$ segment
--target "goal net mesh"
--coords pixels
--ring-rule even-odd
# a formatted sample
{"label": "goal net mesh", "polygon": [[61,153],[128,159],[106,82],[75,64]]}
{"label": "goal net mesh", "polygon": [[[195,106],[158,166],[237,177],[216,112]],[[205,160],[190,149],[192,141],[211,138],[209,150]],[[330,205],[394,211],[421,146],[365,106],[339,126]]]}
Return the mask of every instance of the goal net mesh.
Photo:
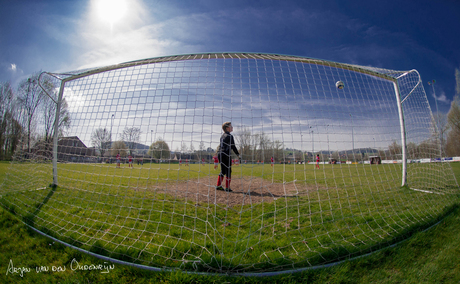
{"label": "goal net mesh", "polygon": [[[459,188],[449,163],[441,162],[441,148],[429,104],[417,71],[398,71],[344,64],[300,57],[236,53],[232,54],[202,54],[156,58],[100,68],[60,74],[43,73],[39,80],[55,83],[56,89],[51,96],[59,106],[59,117],[67,116],[71,122],[68,127],[59,129],[55,146],[52,139],[37,140],[28,148],[26,141],[18,150],[0,189],[0,204],[37,231],[81,250],[112,259],[154,269],[178,269],[195,272],[240,273],[267,273],[300,270],[348,259],[381,249],[407,238],[414,232],[434,224],[459,203]],[[233,134],[241,159],[233,155],[231,192],[216,190],[220,164],[215,168],[214,159],[224,122],[231,122],[234,128]],[[342,90],[336,86],[339,81],[344,83]]]}

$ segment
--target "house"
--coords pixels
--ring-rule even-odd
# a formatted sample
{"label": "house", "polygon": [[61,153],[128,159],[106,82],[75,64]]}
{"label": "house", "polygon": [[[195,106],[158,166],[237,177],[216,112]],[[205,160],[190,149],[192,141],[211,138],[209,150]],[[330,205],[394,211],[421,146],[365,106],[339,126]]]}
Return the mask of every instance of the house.
{"label": "house", "polygon": [[59,138],[58,143],[58,161],[63,162],[88,162],[94,158],[95,152],[94,148],[89,148],[76,136],[69,137],[63,137]]}
{"label": "house", "polygon": [[51,143],[43,140],[40,140],[35,143],[35,145],[30,149],[30,153],[25,153],[31,160],[38,161],[47,161],[52,160],[53,154],[52,150],[53,148],[52,141]]}

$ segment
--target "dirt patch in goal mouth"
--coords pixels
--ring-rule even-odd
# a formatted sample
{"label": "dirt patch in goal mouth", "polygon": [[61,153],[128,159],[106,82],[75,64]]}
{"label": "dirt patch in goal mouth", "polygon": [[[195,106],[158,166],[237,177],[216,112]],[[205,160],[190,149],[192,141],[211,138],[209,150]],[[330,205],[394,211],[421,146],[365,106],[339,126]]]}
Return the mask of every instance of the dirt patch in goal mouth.
{"label": "dirt patch in goal mouth", "polygon": [[[279,198],[294,198],[300,195],[305,195],[308,191],[317,190],[317,186],[306,186],[305,182],[274,183],[260,178],[233,178],[231,184],[232,193],[220,190],[216,190],[216,178],[212,177],[185,181],[178,181],[172,184],[168,184],[167,188],[161,189],[156,189],[157,192],[161,192],[171,196],[182,198],[187,202],[193,202],[200,205],[209,204],[222,204],[231,207],[266,202],[272,202]],[[223,185],[226,185],[224,180]]]}

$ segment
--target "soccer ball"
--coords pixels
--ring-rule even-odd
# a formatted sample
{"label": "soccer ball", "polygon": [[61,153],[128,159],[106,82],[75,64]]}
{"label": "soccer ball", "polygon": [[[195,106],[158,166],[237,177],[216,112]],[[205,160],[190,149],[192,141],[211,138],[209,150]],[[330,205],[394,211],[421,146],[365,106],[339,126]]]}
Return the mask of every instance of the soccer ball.
{"label": "soccer ball", "polygon": [[341,81],[337,81],[336,83],[336,87],[339,89],[343,89],[344,87],[344,83]]}

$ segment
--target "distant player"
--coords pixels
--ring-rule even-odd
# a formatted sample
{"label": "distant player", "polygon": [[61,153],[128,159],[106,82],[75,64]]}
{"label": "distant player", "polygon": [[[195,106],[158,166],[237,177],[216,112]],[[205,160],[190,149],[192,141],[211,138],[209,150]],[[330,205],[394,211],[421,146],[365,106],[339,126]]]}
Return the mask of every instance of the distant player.
{"label": "distant player", "polygon": [[179,166],[183,165],[182,164],[182,159],[179,159]]}
{"label": "distant player", "polygon": [[218,167],[219,161],[217,155],[217,153],[214,157],[213,155],[214,165],[214,169],[215,171]]}
{"label": "distant player", "polygon": [[205,165],[205,160],[206,159],[202,158],[202,164]]}
{"label": "distant player", "polygon": [[271,167],[273,167],[274,163],[274,159],[275,158],[271,157]]}
{"label": "distant player", "polygon": [[189,165],[189,161],[190,160],[186,159],[185,164],[187,167]]}
{"label": "distant player", "polygon": [[317,167],[317,169],[321,168],[319,166],[320,158],[318,153],[316,156],[316,163],[315,170]]}
{"label": "distant player", "polygon": [[130,155],[129,154],[128,161],[129,167],[133,168],[133,157]]}
{"label": "distant player", "polygon": [[[218,177],[217,185],[215,190],[224,190],[228,192],[233,191],[230,189],[231,177],[231,149],[239,157],[239,153],[236,147],[234,139],[231,133],[233,131],[233,127],[230,122],[225,122],[222,126],[223,133],[220,139],[220,148],[218,152],[218,158],[220,162],[221,166],[221,171]],[[222,186],[222,182],[225,175],[226,177],[226,186],[225,190]]]}
{"label": "distant player", "polygon": [[119,152],[116,156],[116,161],[117,163],[116,167],[119,168],[120,168],[121,158],[120,160],[120,156]]}

